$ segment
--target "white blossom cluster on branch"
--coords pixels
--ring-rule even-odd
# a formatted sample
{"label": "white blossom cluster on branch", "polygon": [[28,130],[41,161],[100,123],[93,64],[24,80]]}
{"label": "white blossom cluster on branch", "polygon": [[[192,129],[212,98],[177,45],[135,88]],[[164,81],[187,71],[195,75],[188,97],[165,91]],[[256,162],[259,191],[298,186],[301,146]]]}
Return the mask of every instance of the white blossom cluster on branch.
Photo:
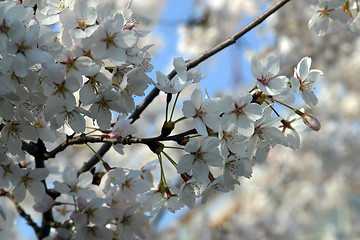
{"label": "white blossom cluster on branch", "polygon": [[[304,110],[291,107],[299,93],[307,106],[311,109],[319,102],[313,90],[318,82],[325,77],[321,70],[311,68],[311,57],[303,57],[294,68],[294,72],[289,76],[280,75],[280,59],[276,56],[270,56],[260,59],[254,56],[251,61],[251,70],[254,80],[253,88],[237,96],[226,95],[220,98],[203,95],[201,89],[195,88],[189,100],[182,103],[182,118],[173,119],[179,96],[184,89],[199,82],[207,76],[199,69],[179,56],[173,60],[174,71],[168,75],[156,71],[156,82],[146,75],[153,70],[149,50],[152,46],[139,46],[139,40],[146,37],[149,32],[137,28],[138,20],[127,7],[122,13],[114,13],[109,4],[103,4],[90,8],[84,0],[54,1],[37,0],[18,4],[12,1],[0,1],[0,135],[0,195],[12,200],[18,213],[24,217],[40,239],[144,239],[150,227],[150,219],[164,207],[173,213],[184,207],[195,208],[197,198],[204,204],[214,192],[228,192],[234,190],[241,177],[251,178],[253,164],[264,161],[272,147],[280,145],[296,150],[301,145],[298,130],[306,125],[314,131],[319,131],[321,126],[316,117]],[[166,92],[166,106],[160,135],[153,137],[136,136],[137,130],[132,124],[146,107],[135,106],[134,96],[145,96],[145,90],[151,85],[155,86],[152,93]],[[131,169],[121,166],[113,166],[103,159],[104,153],[97,152],[91,147],[95,143],[102,143],[106,146],[112,146],[118,153],[123,154],[124,145],[142,144],[147,146],[157,160],[149,159],[146,165]],[[70,165],[65,168],[60,179],[53,180],[52,172],[46,167],[48,161],[74,144],[88,146],[94,153],[94,159],[83,163],[83,168],[77,170]],[[322,2],[308,26],[321,36],[327,29],[327,17],[342,22],[348,22],[351,17],[347,8],[340,10],[335,6]],[[28,193],[34,197],[34,209],[44,215],[41,225],[36,224],[20,205]],[[182,180],[180,185],[172,184],[163,165],[168,160]],[[177,134],[172,134],[178,123],[183,121],[190,122],[188,130]],[[168,154],[167,148],[176,148],[182,156],[177,160]],[[59,135],[66,136],[66,140],[60,144],[56,142]],[[281,108],[287,109],[293,114],[282,116]],[[6,221],[5,211],[0,207],[0,216]],[[166,145],[169,141],[177,143],[176,147]],[[93,168],[99,161],[101,168]],[[157,169],[160,176],[153,178]],[[149,94],[150,102],[155,96]]]}

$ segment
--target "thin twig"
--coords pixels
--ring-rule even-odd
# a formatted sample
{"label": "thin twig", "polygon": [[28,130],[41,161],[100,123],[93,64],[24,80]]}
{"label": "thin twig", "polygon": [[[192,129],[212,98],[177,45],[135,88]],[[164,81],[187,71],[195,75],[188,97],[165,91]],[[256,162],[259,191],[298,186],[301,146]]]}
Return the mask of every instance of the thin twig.
{"label": "thin twig", "polygon": [[[219,44],[213,48],[205,52],[198,57],[186,63],[187,69],[191,69],[195,67],[199,64],[222,50],[227,47],[235,43],[238,39],[251,30],[263,22],[267,18],[278,10],[284,5],[291,0],[282,0],[276,4],[268,10],[243,28],[234,35],[228,39]],[[137,106],[133,113],[128,118],[133,120],[130,122],[133,123],[139,118],[141,114],[150,104],[158,95],[160,91],[154,87],[141,104]],[[99,160],[99,159],[95,154],[89,161],[85,163],[79,171],[79,173],[90,170]],[[111,147],[112,143],[106,143],[99,149],[98,153],[102,158]],[[170,80],[177,74],[174,68],[167,76]]]}

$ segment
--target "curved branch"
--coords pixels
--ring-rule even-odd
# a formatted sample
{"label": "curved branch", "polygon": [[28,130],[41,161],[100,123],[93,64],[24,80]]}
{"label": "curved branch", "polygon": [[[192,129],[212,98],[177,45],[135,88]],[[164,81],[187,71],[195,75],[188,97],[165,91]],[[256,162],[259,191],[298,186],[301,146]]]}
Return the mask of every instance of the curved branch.
{"label": "curved branch", "polygon": [[[205,52],[198,57],[186,63],[188,70],[195,67],[199,64],[222,50],[227,47],[235,43],[238,39],[251,30],[263,22],[267,18],[278,10],[284,5],[291,0],[281,0],[276,4],[247,25],[230,38],[224,41],[213,48]],[[159,93],[159,89],[153,88],[151,92],[147,96],[142,103],[137,106],[133,113],[128,117],[132,119],[131,123],[135,122],[140,116],[142,112],[146,109]],[[87,162],[84,165],[79,171],[79,173],[90,170],[100,159],[96,156],[104,156],[107,151],[111,148],[111,143],[105,143],[93,157]],[[170,80],[177,74],[174,68],[167,76]]]}

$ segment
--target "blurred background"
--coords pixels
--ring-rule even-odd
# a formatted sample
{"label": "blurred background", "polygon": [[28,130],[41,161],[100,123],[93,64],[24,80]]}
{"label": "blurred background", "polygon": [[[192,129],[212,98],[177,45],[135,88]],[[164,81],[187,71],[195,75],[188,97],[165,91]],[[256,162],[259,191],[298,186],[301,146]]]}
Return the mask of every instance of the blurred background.
{"label": "blurred background", "polygon": [[[273,55],[279,56],[281,63],[281,74],[292,77],[294,67],[305,56],[309,56],[313,59],[312,68],[321,69],[327,77],[317,85],[316,92],[320,103],[311,112],[321,121],[322,127],[319,132],[301,132],[301,147],[298,152],[278,146],[271,150],[266,162],[254,165],[251,179],[240,179],[241,184],[233,192],[215,195],[209,199],[206,205],[198,204],[195,210],[184,209],[174,214],[163,210],[153,221],[153,232],[148,234],[150,239],[177,239],[181,240],[204,239],[224,240],[231,239],[308,239],[313,240],[360,239],[360,42],[358,37],[349,30],[348,26],[331,22],[328,34],[320,38],[308,28],[308,22],[313,13],[311,5],[319,1],[303,0],[288,3],[258,27],[240,39],[233,45],[201,64],[202,73],[208,72],[208,76],[198,86],[211,97],[227,94],[236,95],[248,91],[255,85],[250,70],[249,60],[254,54],[261,58]],[[172,58],[181,56],[186,60],[195,57],[229,37],[278,1],[270,0],[249,1],[245,0],[133,0],[132,11],[138,14],[139,28],[152,31],[149,37],[145,39],[143,45],[154,44],[152,48],[154,71],[150,76],[154,79],[155,71],[160,71],[166,74],[172,69]],[[161,94],[136,123],[139,136],[152,136],[157,133],[162,124],[165,105],[165,95]],[[137,146],[133,148],[126,148],[124,157],[111,152],[105,156],[111,164],[134,166],[154,160],[154,155]],[[14,235],[19,239],[36,239],[23,219],[15,218],[21,231]],[[63,154],[63,158],[78,156],[85,160],[93,154],[89,151],[80,155],[76,148]],[[127,6],[128,1],[120,0],[108,0],[114,7],[121,9]],[[183,100],[188,98],[193,90],[190,89],[181,94]],[[306,106],[300,102],[295,104],[298,108]],[[174,185],[179,179],[172,174]],[[90,4],[97,5],[99,1],[91,0]],[[181,116],[181,103],[178,110]],[[77,163],[80,167],[83,161]]]}

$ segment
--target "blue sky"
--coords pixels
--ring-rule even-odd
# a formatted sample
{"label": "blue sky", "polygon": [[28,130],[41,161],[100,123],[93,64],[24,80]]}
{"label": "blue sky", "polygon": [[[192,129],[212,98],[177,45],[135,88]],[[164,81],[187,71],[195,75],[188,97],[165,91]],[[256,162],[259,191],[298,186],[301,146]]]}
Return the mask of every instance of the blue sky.
{"label": "blue sky", "polygon": [[[244,55],[246,48],[258,49],[259,41],[254,41],[256,38],[254,33],[250,32],[235,44],[231,46],[207,60],[202,64],[200,66],[203,73],[208,72],[208,76],[201,83],[201,87],[202,89],[206,87],[210,95],[214,94],[233,87],[235,78],[251,79],[250,66]],[[152,62],[155,67],[154,72],[151,76],[155,76],[155,71],[161,71],[167,75],[168,67],[174,57],[183,57],[181,53],[177,51],[178,36],[176,23],[185,23],[190,19],[196,17],[196,13],[193,4],[193,0],[184,0],[180,2],[175,0],[169,0],[164,9],[160,18],[165,21],[160,21],[158,26],[152,31],[164,36],[164,48],[154,56]]]}

